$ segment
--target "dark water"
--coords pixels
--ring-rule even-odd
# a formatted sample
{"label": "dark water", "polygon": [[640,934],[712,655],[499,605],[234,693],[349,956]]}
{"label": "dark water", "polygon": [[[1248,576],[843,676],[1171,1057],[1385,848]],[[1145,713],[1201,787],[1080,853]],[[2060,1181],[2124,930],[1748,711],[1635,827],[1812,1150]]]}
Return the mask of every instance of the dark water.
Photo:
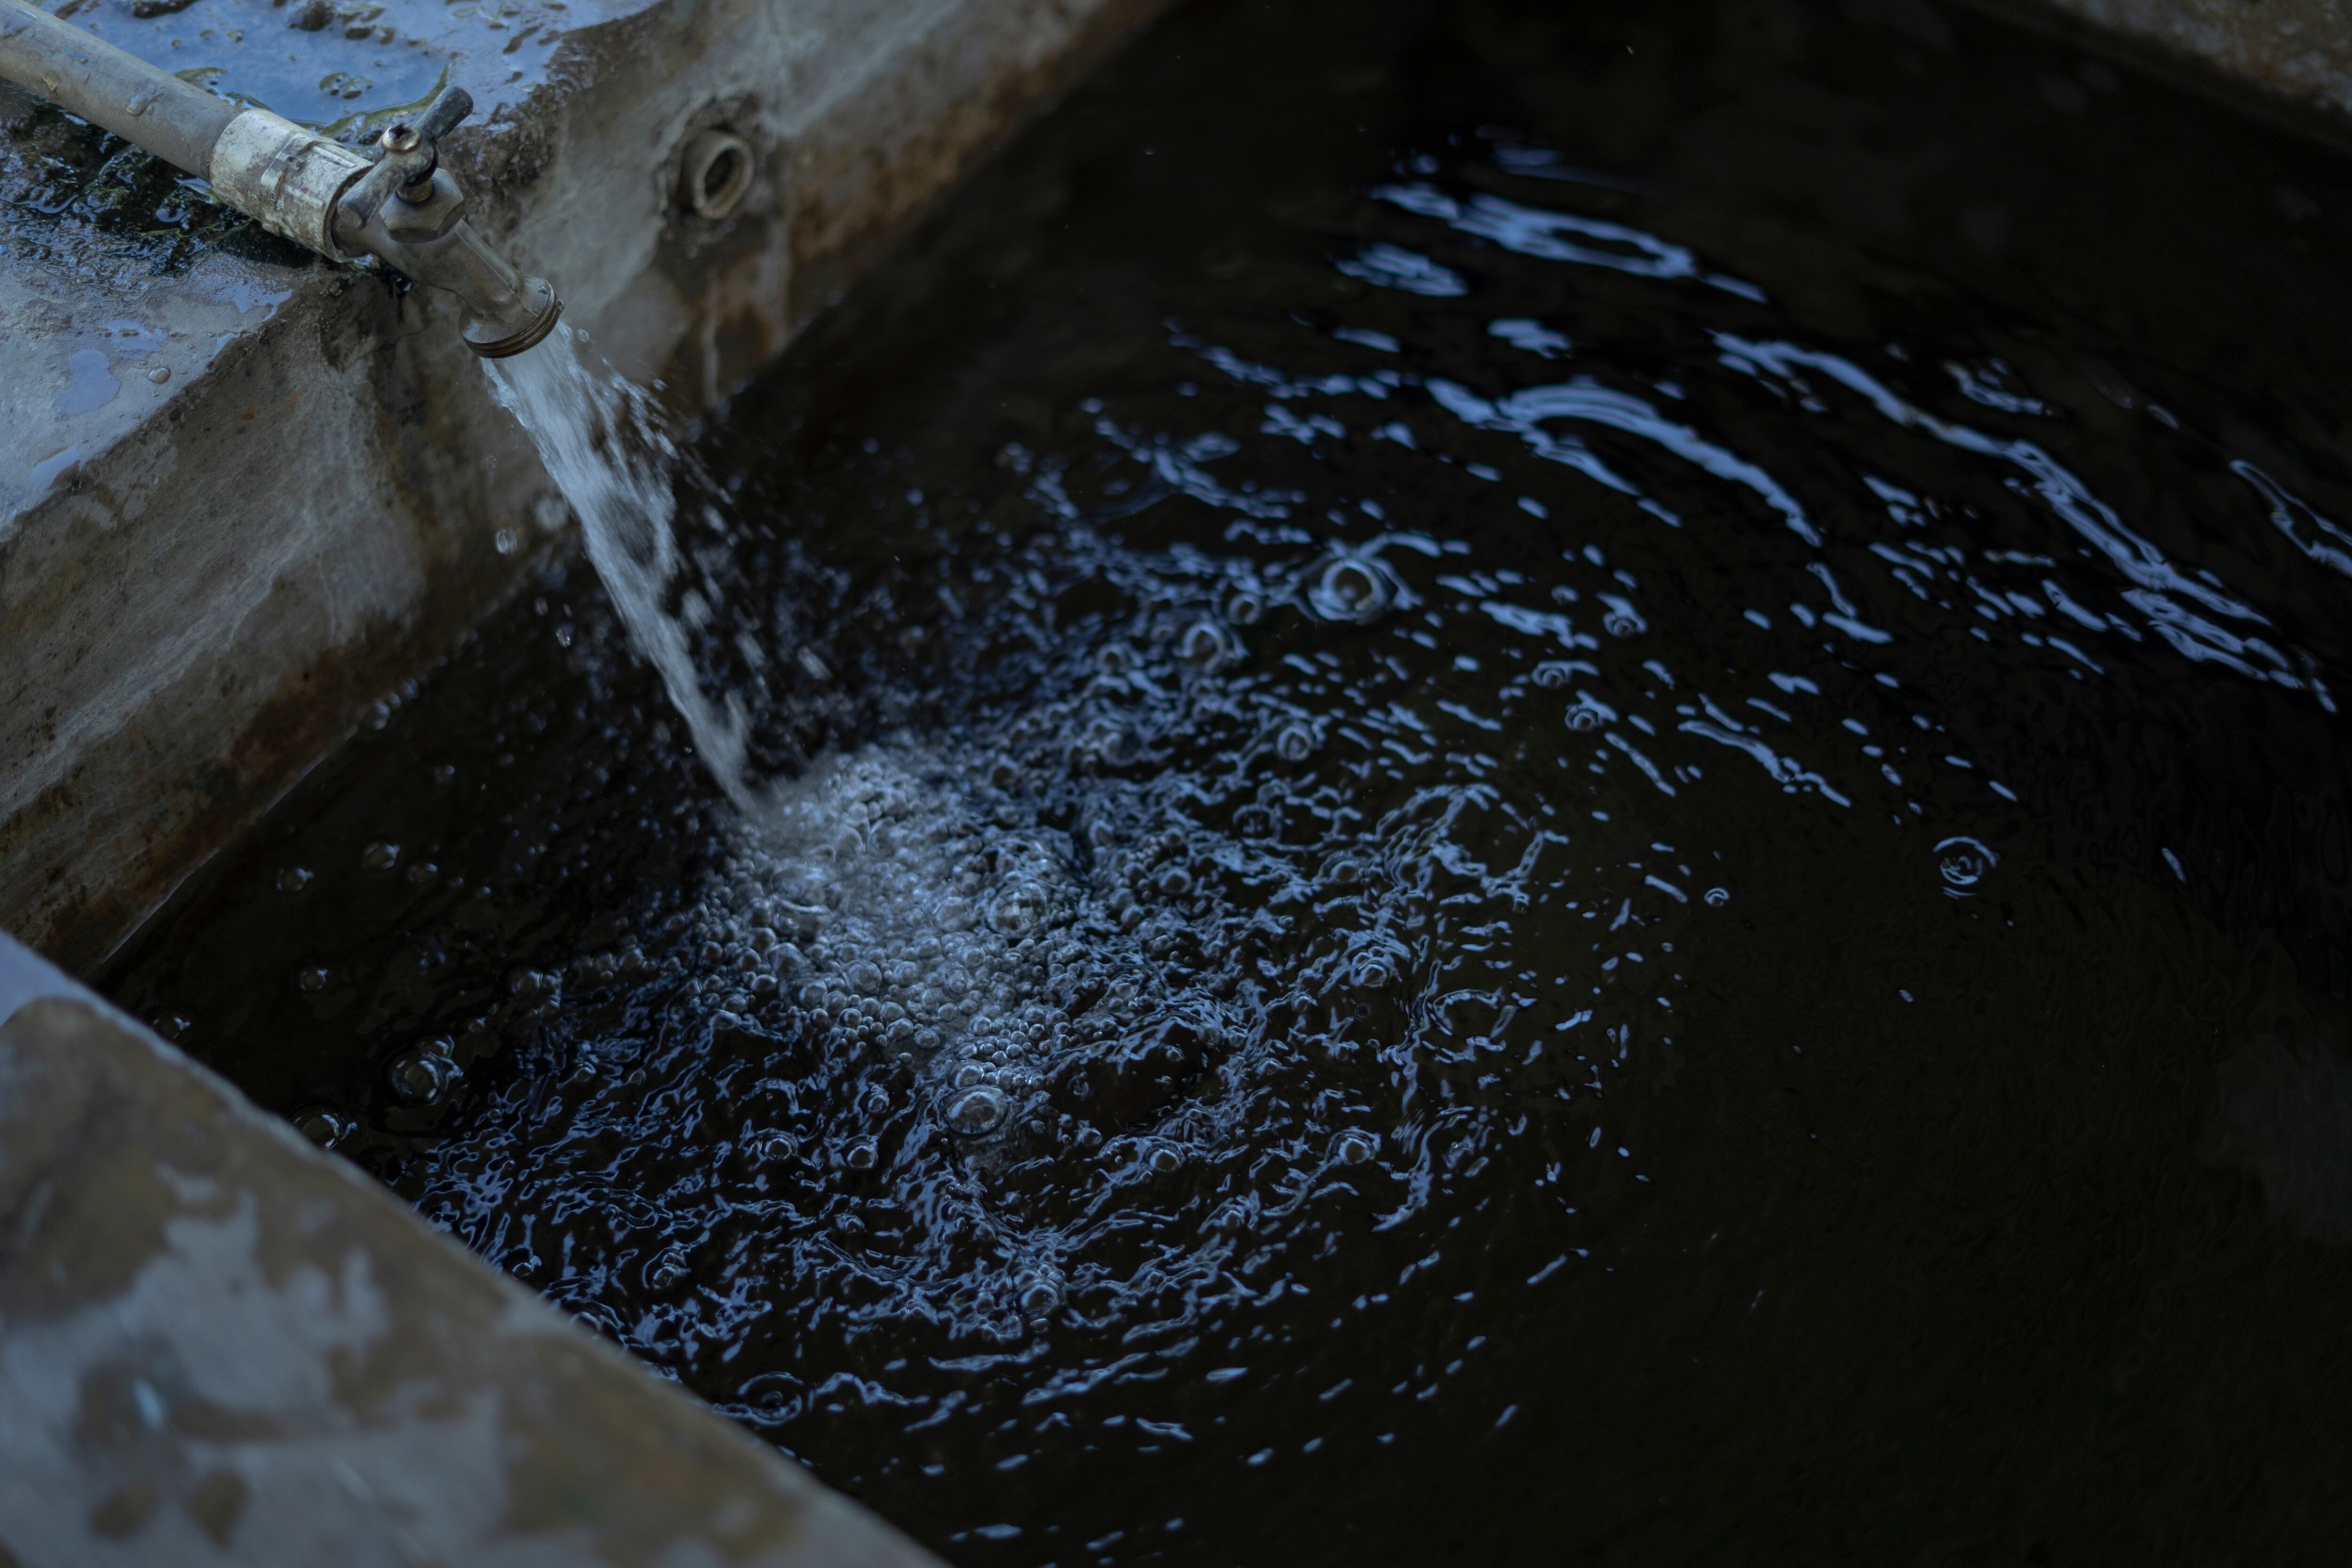
{"label": "dark water", "polygon": [[698,610],[705,666],[746,700],[779,805],[747,826],[700,774],[584,568],[559,569],[350,745],[142,937],[112,990],[500,1264],[962,1563],[1806,1561],[2316,1561],[2352,1536],[2352,1058],[2346,1057],[2346,722],[2352,171],[2335,156],[2063,44],[1940,8],[1633,5],[1196,4],[1176,16],[970,189],[704,440],[694,542],[730,593]]}

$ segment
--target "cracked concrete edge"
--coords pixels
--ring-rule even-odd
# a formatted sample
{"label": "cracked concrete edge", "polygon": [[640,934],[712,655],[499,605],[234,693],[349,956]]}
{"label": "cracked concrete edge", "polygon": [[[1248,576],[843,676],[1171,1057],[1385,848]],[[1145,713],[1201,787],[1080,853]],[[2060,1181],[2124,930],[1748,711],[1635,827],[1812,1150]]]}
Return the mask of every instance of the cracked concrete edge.
{"label": "cracked concrete edge", "polygon": [[246,1103],[233,1089],[7,939],[0,938],[0,1562],[22,1566],[233,1560],[258,1564],[756,1564],[784,1568],[937,1568],[930,1555],[425,1226],[389,1194]]}
{"label": "cracked concrete edge", "polygon": [[[490,405],[478,366],[456,341],[454,302],[428,289],[397,291],[380,272],[208,257],[167,301],[191,337],[144,352],[178,371],[163,384],[125,374],[122,413],[0,537],[0,924],[73,969],[99,963],[192,871],[255,819],[390,691],[444,655],[551,549],[565,510],[520,431]],[[1163,0],[919,0],[887,8],[852,0],[659,0],[566,37],[546,84],[450,154],[485,188],[485,226],[527,267],[558,280],[571,319],[625,373],[663,382],[680,413],[700,412],[768,362],[946,188],[1160,8]],[[762,170],[743,213],[723,225],[679,218],[669,195],[677,153],[691,131],[721,120],[751,138]],[[18,337],[115,310],[55,280],[0,275],[0,330],[19,294]]]}

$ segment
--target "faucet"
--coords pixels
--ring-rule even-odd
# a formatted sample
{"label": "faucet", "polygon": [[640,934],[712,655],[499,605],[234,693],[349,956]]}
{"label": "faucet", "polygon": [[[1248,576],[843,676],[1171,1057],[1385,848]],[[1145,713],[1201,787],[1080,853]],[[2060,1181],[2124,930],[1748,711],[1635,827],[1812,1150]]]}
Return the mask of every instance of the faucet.
{"label": "faucet", "polygon": [[468,196],[453,174],[439,166],[438,141],[471,113],[474,102],[462,88],[446,88],[417,115],[394,123],[381,133],[374,160],[265,110],[237,107],[77,29],[26,0],[0,0],[0,77],[207,180],[215,197],[260,222],[265,228],[339,262],[373,255],[415,281],[446,289],[465,302],[461,336],[469,349],[487,359],[518,354],[544,340],[560,318],[562,304],[547,280],[522,273],[489,247],[467,219]]}
{"label": "faucet", "polygon": [[460,332],[468,347],[485,358],[507,357],[537,344],[551,331],[561,313],[561,302],[545,279],[522,274],[486,244],[466,217],[469,198],[451,173],[438,166],[438,139],[471,113],[472,100],[464,89],[452,86],[440,92],[414,121],[397,121],[381,132],[379,159],[344,190],[334,205],[331,229],[338,244],[373,254],[414,280],[455,292],[467,306]]}

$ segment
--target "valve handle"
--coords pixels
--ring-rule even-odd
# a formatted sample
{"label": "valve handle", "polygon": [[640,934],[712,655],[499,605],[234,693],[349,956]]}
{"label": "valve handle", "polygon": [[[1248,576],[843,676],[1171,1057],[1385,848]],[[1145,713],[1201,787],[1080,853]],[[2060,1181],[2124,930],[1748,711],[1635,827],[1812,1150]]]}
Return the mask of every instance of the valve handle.
{"label": "valve handle", "polygon": [[364,227],[395,193],[430,179],[437,167],[437,141],[472,113],[474,102],[463,87],[452,86],[436,94],[420,116],[394,122],[379,136],[380,155],[372,168],[351,186],[341,201],[339,216],[354,230]]}

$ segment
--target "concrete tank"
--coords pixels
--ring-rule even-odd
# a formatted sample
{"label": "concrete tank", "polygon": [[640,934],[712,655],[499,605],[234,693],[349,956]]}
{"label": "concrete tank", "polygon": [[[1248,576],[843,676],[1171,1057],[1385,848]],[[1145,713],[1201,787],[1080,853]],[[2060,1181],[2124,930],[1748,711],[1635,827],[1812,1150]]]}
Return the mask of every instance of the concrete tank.
{"label": "concrete tank", "polygon": [[[397,684],[432,663],[565,540],[565,507],[451,330],[452,300],[281,247],[197,239],[177,269],[152,277],[100,237],[47,244],[0,230],[0,779],[1,926],[0,1037],[0,1563],[249,1561],[918,1563],[922,1552],[558,1315],[68,978],[103,959],[206,858],[235,839]],[[483,226],[527,268],[561,280],[569,313],[613,361],[689,414],[709,408],[775,354],[962,172],[1152,16],[1161,0],[607,1],[570,10],[221,0],[102,10],[71,0],[51,9],[172,68],[263,63],[174,50],[206,27],[294,43],[283,112],[317,122],[416,101],[441,83],[464,85],[485,112],[450,144],[450,161],[484,200]],[[2352,127],[2352,20],[2331,0],[2021,0],[1988,8],[2118,51],[2329,139]],[[1844,0],[1929,36],[1946,26],[1931,0]],[[0,160],[22,160],[31,101],[0,88]]]}

